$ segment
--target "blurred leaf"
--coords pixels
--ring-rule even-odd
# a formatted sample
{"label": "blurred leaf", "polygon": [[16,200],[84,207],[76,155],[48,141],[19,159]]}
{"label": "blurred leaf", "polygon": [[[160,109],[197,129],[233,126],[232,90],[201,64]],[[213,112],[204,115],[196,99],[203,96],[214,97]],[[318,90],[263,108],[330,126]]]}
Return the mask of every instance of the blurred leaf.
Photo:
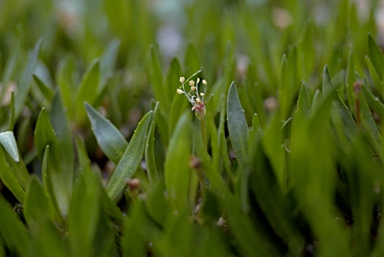
{"label": "blurred leaf", "polygon": [[28,59],[26,66],[20,81],[19,82],[17,94],[15,96],[15,115],[16,119],[21,113],[21,112],[25,105],[25,101],[27,100],[28,93],[30,89],[32,81],[32,76],[35,69],[37,65],[38,59],[39,54],[42,43],[42,39],[40,39],[36,44],[33,50],[29,56]]}
{"label": "blurred leaf", "polygon": [[108,77],[112,75],[113,69],[116,62],[117,57],[119,48],[120,46],[120,40],[118,39],[114,39],[106,45],[104,52],[100,60],[100,73],[101,77],[104,81],[100,82],[105,84],[105,81]]}
{"label": "blurred leaf", "polygon": [[128,179],[132,177],[139,165],[143,156],[145,147],[145,142],[149,125],[150,123],[153,111],[150,111],[145,115],[139,123],[133,135],[131,140],[128,145],[123,155],[117,165],[114,172],[111,177],[107,185],[107,191],[109,196],[114,200],[116,199],[125,186]]}
{"label": "blurred leaf", "polygon": [[82,78],[82,80],[77,92],[76,97],[76,107],[75,111],[76,113],[76,122],[82,122],[85,117],[84,102],[88,102],[92,105],[98,97],[101,91],[100,87],[100,61],[96,58],[89,66]]}
{"label": "blurred leaf", "polygon": [[55,196],[55,192],[54,185],[52,179],[52,169],[49,164],[49,156],[50,146],[48,145],[47,144],[44,154],[42,162],[42,179],[43,183],[44,191],[52,205],[54,209],[56,221],[57,220],[60,224],[64,222],[63,221],[59,206],[57,200]]}
{"label": "blurred leaf", "polygon": [[12,211],[12,208],[1,195],[0,200],[0,220],[3,222],[0,222],[0,232],[5,244],[9,250],[13,253],[18,256],[26,256],[24,257],[30,256],[31,244],[31,240],[28,234],[28,232],[24,225],[16,216]]}
{"label": "blurred leaf", "polygon": [[158,180],[159,178],[157,169],[156,165],[155,154],[154,144],[155,138],[155,132],[158,109],[159,103],[158,101],[155,106],[153,111],[151,123],[148,131],[148,135],[146,140],[145,155],[145,159],[146,163],[149,182],[152,183]]}
{"label": "blurred leaf", "polygon": [[246,166],[248,151],[247,147],[248,143],[249,136],[248,127],[242,107],[237,92],[236,86],[233,81],[230,87],[228,95],[227,104],[227,118],[229,134],[234,152],[235,152],[236,157],[241,165]]}
{"label": "blurred leaf", "polygon": [[89,119],[91,123],[93,132],[96,138],[99,145],[108,158],[116,164],[119,162],[122,156],[128,145],[127,141],[117,128],[108,120],[95,110],[92,106],[85,102],[85,106],[87,113]]}
{"label": "blurred leaf", "polygon": [[[168,113],[170,105],[169,106],[169,101],[167,102],[167,94],[164,93],[163,76],[163,75],[158,55],[155,47],[151,45],[149,56],[149,77],[152,87],[153,92],[155,99],[161,103],[160,108],[163,112]],[[168,90],[165,91],[168,92]]]}
{"label": "blurred leaf", "polygon": [[372,63],[370,58],[367,56],[365,56],[365,60],[366,64],[368,67],[369,74],[371,79],[373,83],[373,86],[379,90],[380,93],[382,90],[381,84],[382,84],[380,77],[380,75],[376,72],[375,68]]}
{"label": "blurred leaf", "polygon": [[360,115],[361,123],[364,128],[372,147],[375,151],[380,157],[380,158],[384,158],[383,141],[382,137],[375,122],[373,117],[366,100],[363,94],[359,94],[360,106]]}
{"label": "blurred leaf", "polygon": [[75,62],[74,58],[65,58],[59,62],[57,73],[56,71],[57,82],[60,88],[61,95],[63,100],[63,103],[68,113],[69,118],[74,119],[75,105],[76,85],[77,81],[74,81],[75,69]]}
{"label": "blurred leaf", "polygon": [[25,192],[19,182],[17,178],[13,172],[9,164],[6,159],[5,154],[6,154],[3,149],[4,148],[0,147],[0,178],[1,180],[4,184],[12,193],[20,203],[24,203],[25,197]]}
{"label": "blurred leaf", "polygon": [[54,97],[54,93],[53,89],[52,89],[36,75],[34,73],[33,78],[40,91],[43,95],[46,100],[50,102],[53,98]]}
{"label": "blurred leaf", "polygon": [[365,84],[364,83],[361,87],[362,92],[367,103],[371,109],[377,113],[380,117],[380,118],[384,118],[384,107],[383,103],[380,102],[379,98],[372,95]]}
{"label": "blurred leaf", "polygon": [[355,99],[354,94],[354,90],[355,76],[354,71],[355,73],[354,57],[354,53],[350,50],[348,57],[347,67],[346,74],[346,82],[345,82],[347,97],[348,102],[348,106],[354,116],[356,117]]}
{"label": "blurred leaf", "polygon": [[49,145],[50,152],[48,162],[49,169],[47,169],[50,174],[49,176],[52,182],[52,186],[54,190],[54,195],[56,199],[61,212],[65,216],[67,212],[72,186],[72,181],[68,179],[72,176],[68,171],[68,169],[62,169],[61,164],[62,156],[61,149],[48,117],[47,113],[43,107],[38,119],[35,130],[35,145],[37,154],[42,162],[47,145]]}
{"label": "blurred leaf", "polygon": [[[118,207],[110,198],[107,194],[105,190],[101,185],[101,181],[99,181],[100,183],[100,192],[104,208],[106,209],[106,213],[111,214],[109,215],[119,223],[123,223],[123,216],[120,209]],[[91,169],[91,164],[89,159],[88,156],[85,143],[83,139],[77,136],[76,140],[76,144],[79,161],[80,167],[82,173],[84,172],[88,174],[92,172]]]}
{"label": "blurred leaf", "polygon": [[66,243],[61,232],[57,227],[57,226],[50,222],[46,221],[38,223],[31,226],[31,232],[32,242],[33,256],[46,257],[55,256],[59,257],[63,257],[68,256],[68,251]]}
{"label": "blurred leaf", "polygon": [[177,124],[171,137],[165,161],[165,183],[170,203],[173,210],[180,212],[184,211],[188,205],[188,193],[190,174],[189,162],[191,155],[191,148],[190,135],[191,131],[190,112],[188,111],[181,116]]}
{"label": "blurred leaf", "polygon": [[26,193],[26,198],[25,202],[24,213],[27,223],[30,225],[36,224],[46,220],[51,220],[52,222],[54,217],[53,208],[51,203],[37,177],[32,176],[28,187]]}
{"label": "blurred leaf", "polygon": [[384,60],[383,55],[376,43],[371,34],[368,34],[368,48],[369,56],[376,71],[376,73],[381,79],[384,69]]}
{"label": "blurred leaf", "polygon": [[95,176],[90,171],[84,170],[75,183],[69,208],[68,219],[68,239],[71,246],[71,256],[94,256],[95,253],[93,249],[93,240],[95,239],[100,212],[100,190]]}
{"label": "blurred leaf", "polygon": [[241,256],[278,256],[276,250],[271,247],[269,243],[265,239],[262,234],[257,231],[253,225],[250,217],[241,211],[239,204],[229,199],[222,199],[222,206],[223,210],[226,214],[228,224],[230,228],[239,247],[235,247],[242,253]]}
{"label": "blurred leaf", "polygon": [[326,64],[324,67],[322,79],[322,93],[323,97],[333,90],[333,85],[330,74],[329,70]]}

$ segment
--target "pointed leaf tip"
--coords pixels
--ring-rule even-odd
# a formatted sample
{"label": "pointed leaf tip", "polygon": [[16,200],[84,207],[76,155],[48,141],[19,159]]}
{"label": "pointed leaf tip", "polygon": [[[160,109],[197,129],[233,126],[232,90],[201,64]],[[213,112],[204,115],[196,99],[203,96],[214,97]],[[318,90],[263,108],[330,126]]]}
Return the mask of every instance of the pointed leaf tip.
{"label": "pointed leaf tip", "polygon": [[18,163],[20,161],[19,156],[18,149],[14,135],[12,131],[8,131],[0,133],[0,143],[11,157],[12,157],[13,160]]}

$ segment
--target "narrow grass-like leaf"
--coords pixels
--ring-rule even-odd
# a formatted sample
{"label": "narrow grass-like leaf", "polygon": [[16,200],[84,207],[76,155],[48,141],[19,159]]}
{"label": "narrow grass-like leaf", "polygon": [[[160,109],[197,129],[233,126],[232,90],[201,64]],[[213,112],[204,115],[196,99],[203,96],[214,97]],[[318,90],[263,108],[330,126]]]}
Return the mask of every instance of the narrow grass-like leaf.
{"label": "narrow grass-like leaf", "polygon": [[67,214],[69,201],[71,193],[72,183],[70,179],[72,175],[68,171],[68,169],[64,169],[62,165],[62,155],[61,150],[54,131],[50,122],[47,114],[44,108],[43,108],[40,114],[36,125],[35,132],[35,143],[37,154],[42,161],[46,150],[46,146],[49,145],[50,147],[49,169],[50,175],[58,205],[62,214],[65,215]]}
{"label": "narrow grass-like leaf", "polygon": [[352,51],[350,51],[348,56],[348,60],[346,74],[346,79],[345,83],[346,91],[348,102],[348,106],[351,111],[356,118],[355,98],[354,95],[354,88],[353,88],[356,78],[355,74],[353,73],[355,72],[354,55]]}
{"label": "narrow grass-like leaf", "polygon": [[106,80],[108,76],[110,76],[116,62],[118,52],[120,45],[120,40],[118,39],[113,39],[112,41],[108,43],[100,60],[100,67],[101,79]]}
{"label": "narrow grass-like leaf", "polygon": [[55,196],[55,192],[54,185],[52,181],[52,167],[50,167],[49,162],[49,158],[50,146],[48,145],[47,144],[44,154],[42,162],[42,179],[44,191],[49,200],[50,201],[55,213],[55,220],[59,222],[59,224],[63,224],[63,220],[57,200]]}
{"label": "narrow grass-like leaf", "polygon": [[351,142],[358,132],[358,129],[356,123],[353,118],[351,113],[342,101],[339,99],[338,101],[334,101],[333,106],[331,110],[331,116],[333,123],[334,121],[336,132],[337,132],[339,137],[345,146],[350,142]]}
{"label": "narrow grass-like leaf", "polygon": [[376,71],[376,75],[377,73],[380,78],[383,73],[384,69],[384,60],[383,55],[375,41],[371,34],[368,34],[368,48],[369,56]]}
{"label": "narrow grass-like leaf", "polygon": [[149,128],[148,135],[146,142],[145,153],[145,159],[147,168],[148,178],[150,183],[156,182],[158,178],[158,174],[156,164],[155,155],[154,142],[155,138],[154,136],[155,132],[157,115],[158,111],[159,102],[157,102],[155,106],[153,111],[151,123]]}
{"label": "narrow grass-like leaf", "polygon": [[51,88],[40,79],[37,75],[33,74],[33,78],[40,91],[46,100],[50,102],[53,98],[54,96],[54,92],[52,88]]}
{"label": "narrow grass-like leaf", "polygon": [[75,63],[74,58],[69,58],[62,60],[59,64],[56,76],[57,78],[57,82],[59,86],[64,105],[67,110],[69,118],[73,120],[74,119],[75,105],[75,100],[76,89],[75,84],[78,81],[74,81],[75,67]]}
{"label": "narrow grass-like leaf", "polygon": [[8,130],[12,131],[14,130],[14,126],[16,121],[15,112],[15,96],[14,92],[12,92],[11,97],[11,101],[10,106],[9,115]]}
{"label": "narrow grass-like leaf", "polygon": [[18,180],[12,171],[12,170],[9,164],[6,159],[5,154],[6,154],[1,146],[0,147],[0,178],[4,184],[12,193],[20,203],[24,203],[25,197],[25,192],[21,186]]}
{"label": "narrow grass-like leaf", "polygon": [[131,178],[134,173],[137,169],[140,163],[144,153],[146,137],[148,128],[151,120],[152,114],[152,110],[145,115],[139,123],[135,131],[129,144],[119,162],[107,185],[107,190],[108,194],[111,198],[115,200],[118,196],[125,186],[128,179]]}
{"label": "narrow grass-like leaf", "polygon": [[83,76],[81,83],[76,96],[76,119],[78,122],[82,122],[85,115],[84,102],[88,102],[92,104],[98,98],[100,91],[99,87],[100,81],[100,63],[98,58],[91,63],[86,72]]}
{"label": "narrow grass-like leaf", "polygon": [[12,253],[17,253],[18,256],[25,257],[30,256],[31,244],[31,240],[28,234],[27,230],[22,222],[17,218],[12,210],[12,208],[1,195],[0,198],[0,220],[3,222],[0,222],[0,232],[3,239],[8,249],[10,249]]}
{"label": "narrow grass-like leaf", "polygon": [[99,145],[108,158],[116,164],[119,162],[122,156],[128,145],[127,141],[117,128],[107,119],[105,118],[99,113],[90,105],[87,103],[85,103],[86,112],[91,123],[92,130],[96,138]]}
{"label": "narrow grass-like leaf", "polygon": [[100,191],[96,179],[92,173],[84,171],[75,183],[69,209],[68,221],[68,239],[71,246],[71,256],[91,256],[95,254],[92,247],[94,239],[96,238],[97,224],[100,214]]}
{"label": "narrow grass-like leaf", "polygon": [[381,103],[378,97],[373,96],[371,92],[370,92],[365,84],[363,84],[361,88],[362,94],[363,92],[364,97],[371,109],[377,113],[383,120],[384,117],[384,107],[383,103]]}
{"label": "narrow grass-like leaf", "polygon": [[74,166],[75,156],[75,149],[72,136],[72,132],[66,113],[63,103],[60,90],[55,95],[51,104],[50,121],[56,137],[58,145],[60,145],[57,152],[53,148],[53,154],[59,155],[59,162],[55,164],[60,170],[63,173],[62,182],[65,183],[69,190],[71,189],[73,181]]}
{"label": "narrow grass-like leaf", "polygon": [[0,143],[15,162],[19,162],[20,158],[19,159],[19,154],[16,142],[14,135],[12,131],[9,131],[5,132],[1,132],[0,135]]}
{"label": "narrow grass-like leaf", "polygon": [[248,144],[249,134],[247,122],[244,113],[244,111],[241,105],[240,100],[238,96],[236,86],[233,81],[229,90],[227,101],[227,117],[229,134],[233,149],[235,153],[236,157],[241,165],[246,165],[246,161],[248,152]]}
{"label": "narrow grass-like leaf", "polygon": [[333,85],[330,74],[329,70],[327,66],[328,65],[325,65],[323,70],[322,81],[322,94],[324,98],[329,92],[333,90]]}
{"label": "narrow grass-like leaf", "polygon": [[42,186],[40,182],[36,176],[33,176],[27,189],[26,194],[26,198],[25,202],[24,213],[27,223],[31,225],[42,222],[42,221],[49,220],[53,221],[54,217],[53,207]]}
{"label": "narrow grass-like leaf", "polygon": [[184,211],[187,206],[189,196],[188,193],[190,174],[189,162],[191,155],[191,149],[190,134],[192,125],[190,121],[190,112],[185,112],[180,118],[175,128],[172,136],[170,140],[169,146],[165,161],[165,183],[171,206],[175,211]]}
{"label": "narrow grass-like leaf", "polygon": [[[99,181],[100,183],[100,192],[103,204],[106,209],[108,214],[113,218],[120,223],[124,222],[123,221],[123,216],[120,209],[118,207],[111,199],[107,194],[105,190],[101,185],[101,181]],[[86,172],[88,174],[92,173],[91,169],[91,165],[87,152],[85,143],[83,139],[77,136],[76,140],[76,144],[78,156],[80,167],[80,172],[82,173]]]}
{"label": "narrow grass-like leaf", "polygon": [[[156,99],[157,100],[161,103],[165,102],[166,104],[166,94],[163,93],[163,75],[157,52],[154,46],[151,46],[150,52],[149,55],[149,77],[151,81],[153,92]],[[163,108],[163,104],[161,104],[160,109],[167,112],[169,111],[166,107],[165,105]]]}
{"label": "narrow grass-like leaf", "polygon": [[380,158],[384,158],[383,141],[382,137],[375,122],[373,117],[366,100],[363,94],[360,94],[359,101],[360,99],[360,115],[361,123],[365,129],[366,132],[368,136],[368,138],[372,146],[375,151],[380,157]]}
{"label": "narrow grass-like leaf", "polygon": [[381,86],[382,83],[381,82],[380,76],[377,72],[371,61],[371,59],[367,56],[365,56],[365,61],[368,68],[369,74],[370,77],[375,88],[376,87],[380,93],[382,89]]}
{"label": "narrow grass-like leaf", "polygon": [[169,134],[169,138],[171,137],[173,133],[177,123],[179,120],[181,116],[185,111],[189,104],[187,99],[183,95],[175,94],[175,95],[172,102],[170,111],[169,116],[169,120],[168,124],[169,130],[168,129]]}
{"label": "narrow grass-like leaf", "polygon": [[37,65],[38,59],[39,54],[42,43],[42,39],[40,39],[36,44],[28,59],[28,61],[19,84],[18,90],[16,95],[15,98],[15,118],[19,117],[24,106],[31,86],[33,73]]}

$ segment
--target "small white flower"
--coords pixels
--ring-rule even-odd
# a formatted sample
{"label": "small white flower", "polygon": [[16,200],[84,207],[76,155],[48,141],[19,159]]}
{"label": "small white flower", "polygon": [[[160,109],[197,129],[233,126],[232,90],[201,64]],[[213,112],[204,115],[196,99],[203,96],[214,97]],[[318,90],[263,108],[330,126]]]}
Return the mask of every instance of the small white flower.
{"label": "small white flower", "polygon": [[177,90],[177,94],[183,94],[184,92],[182,89],[178,88]]}
{"label": "small white flower", "polygon": [[185,77],[181,76],[183,77],[179,77],[181,78],[179,79],[180,83],[184,83],[185,81]]}

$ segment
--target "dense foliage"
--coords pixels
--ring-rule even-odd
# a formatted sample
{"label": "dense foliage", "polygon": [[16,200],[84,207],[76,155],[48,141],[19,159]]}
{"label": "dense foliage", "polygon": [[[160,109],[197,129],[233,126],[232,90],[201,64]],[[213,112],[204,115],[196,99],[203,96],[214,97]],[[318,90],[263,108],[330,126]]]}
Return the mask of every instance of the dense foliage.
{"label": "dense foliage", "polygon": [[383,132],[384,104],[383,7],[379,1],[229,0],[142,1],[138,0],[90,0],[72,1],[32,0],[0,1],[0,256],[296,256],[384,256],[383,192],[384,178],[383,173],[384,157]]}

